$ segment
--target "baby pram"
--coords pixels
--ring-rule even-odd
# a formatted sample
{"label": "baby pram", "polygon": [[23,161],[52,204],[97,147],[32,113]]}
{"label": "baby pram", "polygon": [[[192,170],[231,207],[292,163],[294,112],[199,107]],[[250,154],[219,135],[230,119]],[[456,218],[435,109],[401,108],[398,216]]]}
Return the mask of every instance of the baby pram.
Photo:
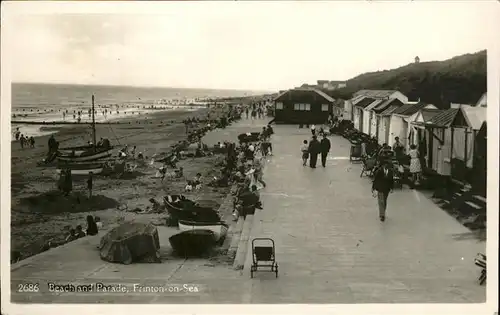
{"label": "baby pram", "polygon": [[[275,272],[276,278],[278,277],[278,265],[275,258],[275,246],[274,241],[270,238],[256,238],[252,240],[252,252],[253,262],[250,268],[251,278],[253,278],[254,272],[257,272],[259,267],[265,267],[270,268],[269,272]],[[263,244],[256,247],[256,242]]]}

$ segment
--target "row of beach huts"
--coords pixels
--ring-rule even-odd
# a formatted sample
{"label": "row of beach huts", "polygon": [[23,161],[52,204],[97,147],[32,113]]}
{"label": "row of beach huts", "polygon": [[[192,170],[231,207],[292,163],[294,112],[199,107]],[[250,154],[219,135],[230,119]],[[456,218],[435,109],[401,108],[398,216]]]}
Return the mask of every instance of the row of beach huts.
{"label": "row of beach huts", "polygon": [[392,146],[397,136],[408,151],[411,144],[417,146],[424,161],[427,174],[435,174],[449,179],[466,187],[472,187],[479,195],[486,197],[486,135],[487,93],[483,94],[475,104],[450,104],[447,109],[420,101],[411,101],[402,92],[395,90],[359,90],[348,100],[334,99],[319,89],[311,88],[295,88],[280,93],[274,100],[274,114],[276,123],[298,124],[324,124],[331,113],[340,119],[352,121],[355,129],[373,137],[380,144],[386,143]]}

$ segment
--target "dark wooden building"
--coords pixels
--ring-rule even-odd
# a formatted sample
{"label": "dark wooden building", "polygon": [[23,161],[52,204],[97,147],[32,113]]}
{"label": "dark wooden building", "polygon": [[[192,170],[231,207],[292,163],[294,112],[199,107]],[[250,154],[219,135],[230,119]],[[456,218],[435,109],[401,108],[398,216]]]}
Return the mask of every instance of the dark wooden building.
{"label": "dark wooden building", "polygon": [[274,101],[275,107],[275,123],[296,124],[321,124],[327,122],[329,114],[334,112],[335,100],[323,92],[315,89],[305,88],[298,88],[289,90],[280,94]]}

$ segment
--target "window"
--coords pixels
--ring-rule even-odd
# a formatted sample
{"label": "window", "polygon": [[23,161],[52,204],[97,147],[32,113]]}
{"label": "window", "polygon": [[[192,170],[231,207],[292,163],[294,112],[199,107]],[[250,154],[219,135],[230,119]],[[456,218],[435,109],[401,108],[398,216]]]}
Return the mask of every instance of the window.
{"label": "window", "polygon": [[283,108],[283,103],[281,102],[277,102],[276,105],[276,109],[282,110]]}
{"label": "window", "polygon": [[301,111],[310,111],[311,109],[311,105],[309,104],[305,104],[297,103],[295,104],[294,105],[294,110]]}
{"label": "window", "polygon": [[327,104],[322,104],[322,111],[329,111],[329,105]]}

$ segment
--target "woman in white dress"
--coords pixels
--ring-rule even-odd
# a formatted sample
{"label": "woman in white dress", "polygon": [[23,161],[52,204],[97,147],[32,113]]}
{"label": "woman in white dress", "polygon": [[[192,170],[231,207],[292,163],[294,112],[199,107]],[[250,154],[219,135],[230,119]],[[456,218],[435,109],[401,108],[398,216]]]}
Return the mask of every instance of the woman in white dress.
{"label": "woman in white dress", "polygon": [[421,165],[420,163],[419,154],[417,150],[416,145],[412,144],[410,147],[409,155],[410,157],[410,172],[412,175],[412,179],[414,185],[420,181],[420,175],[422,171]]}

